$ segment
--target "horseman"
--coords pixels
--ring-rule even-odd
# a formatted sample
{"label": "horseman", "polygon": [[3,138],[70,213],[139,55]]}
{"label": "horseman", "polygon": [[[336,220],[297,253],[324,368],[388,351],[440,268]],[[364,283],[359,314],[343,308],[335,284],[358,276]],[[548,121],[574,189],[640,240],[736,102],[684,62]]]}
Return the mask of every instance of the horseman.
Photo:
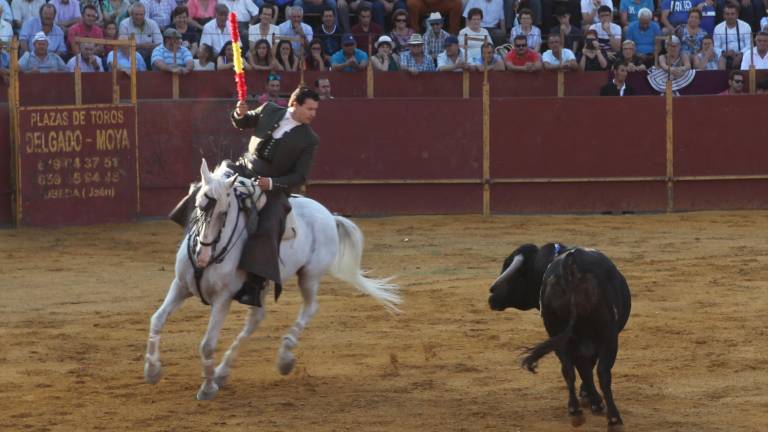
{"label": "horseman", "polygon": [[[315,150],[319,143],[318,137],[310,126],[319,106],[319,94],[306,87],[299,87],[291,95],[287,109],[270,102],[250,111],[246,101],[239,101],[231,116],[232,124],[240,130],[253,129],[248,151],[231,167],[234,172],[254,180],[267,197],[266,203],[260,211],[251,215],[249,222],[249,237],[243,250],[239,266],[249,274],[234,298],[242,304],[261,307],[261,293],[269,279],[275,283],[275,299],[282,290],[279,263],[279,243],[284,231],[285,219],[291,208],[288,200],[290,193],[297,191],[306,181],[313,162]],[[172,210],[170,218],[185,227],[194,208],[196,189]],[[258,217],[255,228],[251,228]]]}

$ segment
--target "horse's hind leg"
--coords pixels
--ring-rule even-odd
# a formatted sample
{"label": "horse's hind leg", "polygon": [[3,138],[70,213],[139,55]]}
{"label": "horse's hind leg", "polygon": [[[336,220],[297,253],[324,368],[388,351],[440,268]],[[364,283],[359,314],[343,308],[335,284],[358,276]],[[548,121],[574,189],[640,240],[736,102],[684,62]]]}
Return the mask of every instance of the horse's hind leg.
{"label": "horse's hind leg", "polygon": [[301,333],[307,325],[318,309],[317,298],[317,292],[321,275],[311,275],[301,272],[299,275],[299,287],[302,295],[303,301],[298,317],[294,324],[283,337],[281,345],[278,352],[277,368],[281,374],[286,375],[291,372],[295,364],[295,360],[292,350],[297,344]]}
{"label": "horse's hind leg", "polygon": [[200,351],[204,376],[204,380],[197,394],[197,400],[209,400],[214,398],[219,389],[214,379],[214,354],[217,341],[230,307],[231,299],[227,297],[221,296],[213,301],[208,327],[200,346]]}
{"label": "horse's hind leg", "polygon": [[173,312],[191,295],[187,290],[182,288],[178,279],[174,279],[163,303],[153,315],[150,322],[150,329],[145,358],[144,373],[145,379],[148,383],[153,384],[157,383],[161,377],[162,373],[159,350],[159,341],[161,332],[169,315]]}
{"label": "horse's hind leg", "polygon": [[[265,309],[262,307],[251,307],[244,327],[224,355],[222,361],[215,370],[214,380],[220,388],[227,382],[232,364],[236,358],[240,346],[247,338],[251,336],[265,316]],[[261,303],[265,304],[266,291],[262,290]]]}

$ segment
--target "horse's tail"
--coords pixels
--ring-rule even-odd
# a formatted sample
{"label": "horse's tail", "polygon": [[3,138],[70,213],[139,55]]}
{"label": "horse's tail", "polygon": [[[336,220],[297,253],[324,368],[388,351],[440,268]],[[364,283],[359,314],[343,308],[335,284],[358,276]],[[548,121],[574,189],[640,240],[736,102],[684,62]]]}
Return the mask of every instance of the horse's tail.
{"label": "horse's tail", "polygon": [[397,306],[402,302],[399,292],[399,286],[388,282],[393,278],[381,279],[367,278],[361,268],[361,264],[363,249],[363,235],[359,228],[351,221],[341,216],[335,216],[339,243],[339,250],[330,272],[336,277],[355,286],[362,292],[371,296],[381,303],[391,312],[400,312]]}

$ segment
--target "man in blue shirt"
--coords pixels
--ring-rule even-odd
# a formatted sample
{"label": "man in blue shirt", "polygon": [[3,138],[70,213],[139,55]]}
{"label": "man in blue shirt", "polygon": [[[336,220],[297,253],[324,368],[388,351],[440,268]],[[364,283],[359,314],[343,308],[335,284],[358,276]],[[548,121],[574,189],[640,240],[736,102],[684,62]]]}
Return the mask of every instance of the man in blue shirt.
{"label": "man in blue shirt", "polygon": [[645,61],[647,56],[652,57],[654,53],[655,41],[655,37],[662,34],[661,29],[657,23],[652,20],[652,12],[646,8],[642,8],[638,13],[638,20],[627,27],[626,34],[626,39],[635,42],[636,48],[636,53]]}
{"label": "man in blue shirt", "polygon": [[652,10],[655,8],[653,0],[621,0],[620,5],[621,23],[622,27],[626,29],[627,26],[637,21],[638,17],[638,13],[640,9],[645,8]]}
{"label": "man in blue shirt", "polygon": [[23,72],[35,72],[39,73],[60,72],[67,72],[67,66],[58,55],[49,51],[48,46],[49,42],[46,36],[43,32],[38,32],[34,37],[32,42],[33,46],[32,50],[25,53],[19,60],[19,69]]}
{"label": "man in blue shirt", "polygon": [[366,69],[368,62],[368,55],[363,51],[357,48],[355,38],[350,34],[345,34],[342,38],[342,49],[336,52],[331,58],[331,70],[336,71],[353,72]]}
{"label": "man in blue shirt", "polygon": [[163,44],[159,45],[152,51],[151,60],[152,69],[174,73],[185,74],[193,70],[193,59],[190,51],[185,47],[181,45],[182,36],[176,29],[168,28],[163,33],[164,39]]}
{"label": "man in blue shirt", "polygon": [[25,52],[30,50],[32,45],[32,40],[38,32],[42,32],[47,36],[48,42],[48,52],[55,53],[61,55],[66,55],[67,51],[64,32],[59,26],[54,23],[56,15],[56,10],[53,4],[46,4],[40,8],[40,17],[34,17],[25,22],[22,26],[19,37],[21,51]]}

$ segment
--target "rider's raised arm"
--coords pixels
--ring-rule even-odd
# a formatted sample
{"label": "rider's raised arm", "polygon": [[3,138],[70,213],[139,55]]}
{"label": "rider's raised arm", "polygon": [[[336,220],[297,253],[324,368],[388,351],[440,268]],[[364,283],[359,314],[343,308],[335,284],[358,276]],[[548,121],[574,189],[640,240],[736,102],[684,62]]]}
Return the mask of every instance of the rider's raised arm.
{"label": "rider's raised arm", "polygon": [[266,103],[252,110],[249,110],[246,114],[241,117],[237,117],[237,113],[233,110],[230,116],[233,125],[239,129],[243,130],[256,127],[261,117],[262,111],[266,105]]}

